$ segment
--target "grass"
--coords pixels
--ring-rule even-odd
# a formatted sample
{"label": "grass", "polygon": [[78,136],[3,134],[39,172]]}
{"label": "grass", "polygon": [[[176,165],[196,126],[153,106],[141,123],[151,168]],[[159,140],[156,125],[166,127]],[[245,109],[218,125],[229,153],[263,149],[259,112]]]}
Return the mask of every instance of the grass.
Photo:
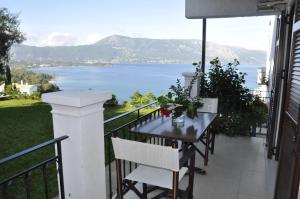
{"label": "grass", "polygon": [[[46,141],[53,139],[53,129],[52,125],[51,108],[50,106],[37,100],[23,99],[14,99],[10,100],[0,101],[0,138],[1,142],[0,147],[0,159],[8,156],[32,146],[34,146]],[[44,149],[25,156],[4,165],[0,166],[0,181],[34,165],[53,156],[54,154],[54,147],[48,147]],[[44,190],[41,169],[40,169],[33,172],[30,178],[30,184],[32,191],[31,198],[43,198]],[[9,190],[16,199],[26,198],[24,186],[24,179],[21,178],[11,184]],[[57,186],[55,170],[55,164],[51,164],[49,167],[49,186],[50,198],[57,195]],[[130,105],[106,108],[104,113],[105,119],[110,118],[133,109]],[[128,122],[136,118],[138,113],[132,113],[126,117],[110,123],[105,126],[105,132],[109,132],[110,130]],[[154,109],[149,109],[142,110],[140,114],[144,114]]]}

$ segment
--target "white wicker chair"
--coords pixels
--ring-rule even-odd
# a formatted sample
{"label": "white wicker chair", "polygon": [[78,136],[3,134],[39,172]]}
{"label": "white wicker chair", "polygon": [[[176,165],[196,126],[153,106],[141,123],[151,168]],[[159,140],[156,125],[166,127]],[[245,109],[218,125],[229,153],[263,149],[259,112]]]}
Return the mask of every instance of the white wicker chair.
{"label": "white wicker chair", "polygon": [[214,113],[218,113],[218,98],[202,98],[203,106],[198,109],[198,112],[203,112]]}

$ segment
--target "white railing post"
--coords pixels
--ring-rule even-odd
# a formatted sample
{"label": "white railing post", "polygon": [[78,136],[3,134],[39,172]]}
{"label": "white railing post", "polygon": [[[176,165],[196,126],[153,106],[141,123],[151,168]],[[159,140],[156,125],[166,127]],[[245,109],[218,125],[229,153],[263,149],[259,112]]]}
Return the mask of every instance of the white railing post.
{"label": "white railing post", "polygon": [[55,137],[59,137],[63,135],[67,135],[70,137],[62,143],[62,159],[64,179],[65,198],[80,199],[93,199],[106,198],[105,169],[104,129],[103,106],[105,101],[111,98],[111,93],[91,91],[61,91],[53,93],[43,94],[42,101],[50,104],[52,108],[54,135]]}
{"label": "white railing post", "polygon": [[[191,97],[194,97],[199,96],[200,92],[200,77],[197,77],[193,85],[192,86],[191,93]],[[182,74],[184,78],[185,84],[184,84],[186,89],[187,88],[188,88],[192,80],[195,75],[195,73],[193,72],[183,72]]]}

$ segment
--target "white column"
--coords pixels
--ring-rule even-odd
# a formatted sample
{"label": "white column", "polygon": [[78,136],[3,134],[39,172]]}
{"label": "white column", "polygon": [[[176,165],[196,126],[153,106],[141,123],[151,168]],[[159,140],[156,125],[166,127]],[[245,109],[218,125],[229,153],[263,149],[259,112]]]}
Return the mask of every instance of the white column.
{"label": "white column", "polygon": [[54,134],[55,137],[59,137],[67,134],[70,137],[62,142],[62,156],[65,192],[66,198],[79,199],[93,199],[106,198],[105,171],[104,130],[103,107],[104,102],[111,98],[111,93],[106,92],[86,91],[62,91],[53,93],[43,94],[42,101],[48,103],[52,106],[52,110]]}
{"label": "white column", "polygon": [[[194,84],[192,86],[191,93],[191,97],[194,97],[199,96],[200,92],[200,79],[198,76],[194,82]],[[183,72],[182,74],[184,78],[185,82],[185,88],[188,88],[192,80],[195,75],[195,73],[193,72]]]}

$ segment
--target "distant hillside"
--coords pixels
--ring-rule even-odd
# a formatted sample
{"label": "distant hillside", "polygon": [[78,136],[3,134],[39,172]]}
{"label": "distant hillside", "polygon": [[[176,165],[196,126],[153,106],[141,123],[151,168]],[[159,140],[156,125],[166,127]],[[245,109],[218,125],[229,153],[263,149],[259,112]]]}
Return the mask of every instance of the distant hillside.
{"label": "distant hillside", "polygon": [[[33,64],[48,64],[59,63],[72,64],[85,63],[89,64],[106,63],[190,63],[201,59],[201,40],[165,39],[132,38],[118,35],[114,35],[103,39],[94,44],[89,45],[73,46],[43,47],[39,47],[23,45],[15,46],[12,50],[13,58],[13,62]],[[250,50],[238,47],[228,46],[208,42],[207,47],[207,62],[213,58],[218,57],[224,62],[232,61],[235,57],[243,64],[253,64],[264,65],[266,58],[266,51]]]}

